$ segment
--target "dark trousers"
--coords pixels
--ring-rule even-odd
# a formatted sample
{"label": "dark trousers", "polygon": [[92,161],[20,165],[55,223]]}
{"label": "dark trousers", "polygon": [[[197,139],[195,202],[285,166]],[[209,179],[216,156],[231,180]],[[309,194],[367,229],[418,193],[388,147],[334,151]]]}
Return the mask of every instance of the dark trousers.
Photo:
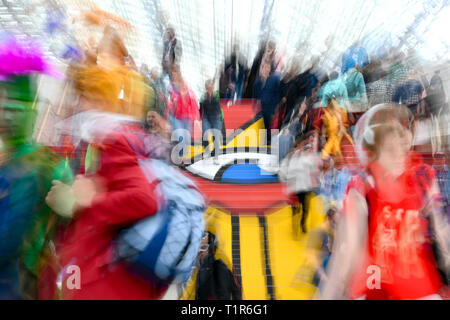
{"label": "dark trousers", "polygon": [[297,195],[298,200],[301,205],[301,212],[299,208],[298,213],[299,214],[301,214],[301,219],[300,226],[302,230],[303,234],[307,232],[306,227],[306,223],[308,212],[309,209],[306,201],[306,197],[309,192],[298,192]]}
{"label": "dark trousers", "polygon": [[[202,121],[202,125],[203,139],[202,143],[205,148],[209,145],[209,139],[208,141],[209,134],[207,134],[205,138],[205,133],[215,129],[222,133],[222,118],[219,114],[219,116],[209,119],[207,116],[203,117]],[[216,137],[211,131],[211,135],[213,135],[213,144],[214,148],[212,151],[212,156],[216,156],[221,153],[220,152],[220,146],[222,142],[223,141],[217,141],[221,139],[216,139]]]}
{"label": "dark trousers", "polygon": [[262,105],[262,112],[264,124],[265,130],[266,128],[267,138],[267,145],[270,145],[271,143],[271,125],[272,119],[275,111],[276,105],[275,107],[271,105]]}

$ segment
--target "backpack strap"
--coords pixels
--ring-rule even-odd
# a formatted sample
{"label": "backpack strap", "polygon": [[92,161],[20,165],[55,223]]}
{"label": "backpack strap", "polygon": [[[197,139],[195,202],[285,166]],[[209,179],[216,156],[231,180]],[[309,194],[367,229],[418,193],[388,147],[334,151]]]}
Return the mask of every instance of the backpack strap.
{"label": "backpack strap", "polygon": [[[429,192],[429,190],[432,186],[432,175],[431,177],[430,172],[427,168],[427,167],[422,165],[416,172],[415,171],[417,181],[422,193],[422,195],[425,200],[425,204],[422,209],[422,211],[426,211],[428,210],[430,205],[433,201],[437,201],[438,202],[442,201],[442,196],[438,195],[433,195],[435,196],[430,197]],[[436,212],[429,212],[424,214],[427,218],[430,214],[438,213]]]}
{"label": "backpack strap", "polygon": [[[448,229],[446,226],[448,222],[446,218],[442,213],[442,206],[433,206],[433,202],[436,201],[441,202],[443,196],[437,195],[430,197],[429,192],[429,188],[431,187],[432,179],[429,171],[425,166],[421,166],[416,172],[416,176],[426,202],[422,209],[423,215],[428,222],[428,235],[431,242],[433,253],[437,263],[437,269],[443,279],[445,285],[450,284],[450,271],[449,246],[447,237],[443,236],[442,232],[446,233]],[[440,219],[437,215],[441,215]]]}

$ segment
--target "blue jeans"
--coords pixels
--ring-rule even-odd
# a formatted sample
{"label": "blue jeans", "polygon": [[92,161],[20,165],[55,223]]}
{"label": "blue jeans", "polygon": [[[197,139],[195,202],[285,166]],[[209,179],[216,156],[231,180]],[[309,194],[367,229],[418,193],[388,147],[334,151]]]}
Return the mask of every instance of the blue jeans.
{"label": "blue jeans", "polygon": [[226,94],[225,95],[224,99],[232,99],[234,98],[235,90],[227,90]]}
{"label": "blue jeans", "polygon": [[192,130],[191,123],[191,121],[187,119],[178,119],[172,116],[170,116],[170,122],[173,130],[180,129],[184,129],[190,131]]}
{"label": "blue jeans", "polygon": [[235,87],[235,91],[237,96],[237,99],[241,99],[242,95],[242,91],[244,82],[243,80],[241,81],[239,81],[234,83]]}
{"label": "blue jeans", "polygon": [[[186,119],[178,119],[172,116],[170,116],[170,121],[172,128],[172,130],[183,129],[189,131],[189,133],[192,133],[192,130],[191,121]],[[179,156],[183,157],[186,144],[187,144],[185,140],[182,136],[178,136],[178,140],[182,145],[182,149],[180,149]],[[192,140],[192,136],[191,139],[189,140]]]}

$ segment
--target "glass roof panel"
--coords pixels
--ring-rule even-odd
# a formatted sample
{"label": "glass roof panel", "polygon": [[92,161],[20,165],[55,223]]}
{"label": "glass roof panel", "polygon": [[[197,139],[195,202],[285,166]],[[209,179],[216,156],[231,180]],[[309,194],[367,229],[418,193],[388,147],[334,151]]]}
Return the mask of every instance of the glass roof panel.
{"label": "glass roof panel", "polygon": [[2,0],[0,4],[0,22],[2,29],[33,36],[45,40],[46,51],[64,63],[62,56],[68,45],[76,47],[88,42],[88,35],[101,36],[101,28],[88,28],[79,21],[79,14],[95,6],[129,21],[134,27],[130,30],[121,29],[127,46],[137,65],[145,63],[150,67],[160,65],[162,52],[163,31],[166,25],[172,25],[183,46],[182,69],[184,76],[199,95],[202,90],[205,79],[216,75],[219,67],[231,50],[234,44],[238,45],[250,65],[257,51],[260,40],[267,36],[276,39],[278,48],[288,59],[293,56],[301,56],[306,61],[315,55],[322,55],[322,65],[330,70],[338,68],[341,55],[344,50],[358,41],[366,48],[370,55],[379,53],[381,49],[399,45],[405,50],[413,48],[426,60],[450,59],[449,51],[450,39],[447,35],[449,11],[449,2],[445,0],[331,0],[309,1],[287,0],[140,0]]}

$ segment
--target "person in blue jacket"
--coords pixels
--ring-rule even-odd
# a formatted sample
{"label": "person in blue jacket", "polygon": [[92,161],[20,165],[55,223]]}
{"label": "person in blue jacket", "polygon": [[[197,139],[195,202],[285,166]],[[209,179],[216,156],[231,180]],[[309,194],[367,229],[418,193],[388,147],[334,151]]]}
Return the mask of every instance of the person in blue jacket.
{"label": "person in blue jacket", "polygon": [[263,68],[260,76],[254,85],[253,90],[254,98],[260,102],[264,123],[265,128],[267,131],[267,144],[269,145],[271,142],[271,136],[270,131],[272,118],[275,112],[277,106],[281,99],[280,84],[281,77],[279,73],[274,71],[274,66],[267,64]]}
{"label": "person in blue jacket", "polygon": [[368,54],[365,48],[361,47],[356,44],[354,44],[345,51],[342,56],[342,60],[341,73],[344,74],[350,69],[356,66],[363,68],[369,65],[369,59]]}

